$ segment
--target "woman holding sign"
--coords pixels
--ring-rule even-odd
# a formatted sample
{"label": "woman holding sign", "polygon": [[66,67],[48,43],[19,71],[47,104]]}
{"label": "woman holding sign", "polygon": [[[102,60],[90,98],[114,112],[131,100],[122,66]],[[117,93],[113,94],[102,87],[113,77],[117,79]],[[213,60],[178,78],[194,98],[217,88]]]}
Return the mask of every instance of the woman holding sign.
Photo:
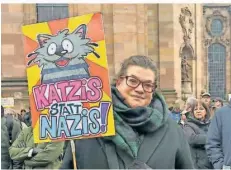
{"label": "woman holding sign", "polygon": [[[148,57],[142,56],[133,56],[124,61],[115,83],[112,87],[112,94],[114,118],[115,122],[116,135],[110,137],[76,140],[75,143],[76,155],[72,157],[72,152],[70,144],[67,148],[61,169],[70,169],[74,168],[73,162],[77,162],[77,167],[81,169],[125,169],[129,168],[134,169],[193,169],[193,165],[189,146],[186,140],[185,140],[183,132],[174,121],[169,118],[169,111],[167,105],[164,100],[163,96],[156,92],[157,70],[154,64]],[[77,159],[73,161],[73,157]]]}

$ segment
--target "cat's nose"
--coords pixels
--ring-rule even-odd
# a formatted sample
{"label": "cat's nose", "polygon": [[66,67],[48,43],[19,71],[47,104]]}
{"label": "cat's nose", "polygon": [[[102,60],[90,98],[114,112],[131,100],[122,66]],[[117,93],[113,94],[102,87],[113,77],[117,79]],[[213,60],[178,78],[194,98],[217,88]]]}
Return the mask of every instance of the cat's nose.
{"label": "cat's nose", "polygon": [[64,55],[69,51],[63,49],[62,46],[58,46],[57,50],[56,50],[55,54],[62,57]]}

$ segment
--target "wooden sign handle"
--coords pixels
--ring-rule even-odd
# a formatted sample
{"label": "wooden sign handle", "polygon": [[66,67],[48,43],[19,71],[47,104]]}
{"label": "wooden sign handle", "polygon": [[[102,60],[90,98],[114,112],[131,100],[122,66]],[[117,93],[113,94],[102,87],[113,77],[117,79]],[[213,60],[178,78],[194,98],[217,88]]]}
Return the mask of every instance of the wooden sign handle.
{"label": "wooden sign handle", "polygon": [[73,159],[74,170],[77,170],[76,155],[76,153],[74,140],[69,141],[71,142],[71,147]]}

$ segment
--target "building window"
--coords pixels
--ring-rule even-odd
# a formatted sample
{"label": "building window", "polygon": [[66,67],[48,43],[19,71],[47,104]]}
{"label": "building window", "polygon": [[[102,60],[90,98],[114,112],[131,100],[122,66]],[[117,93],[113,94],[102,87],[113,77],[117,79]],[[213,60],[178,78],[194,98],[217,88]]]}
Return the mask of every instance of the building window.
{"label": "building window", "polygon": [[210,45],[208,49],[208,64],[209,82],[209,92],[210,92],[212,97],[220,97],[224,99],[225,99],[226,83],[226,61],[226,50],[224,46],[218,43],[217,43]]}
{"label": "building window", "polygon": [[46,22],[52,20],[66,18],[69,16],[68,11],[68,4],[36,4],[37,10],[37,22]]}
{"label": "building window", "polygon": [[213,35],[218,36],[222,34],[223,26],[223,24],[221,20],[219,19],[213,19],[212,23],[211,24],[211,31]]}

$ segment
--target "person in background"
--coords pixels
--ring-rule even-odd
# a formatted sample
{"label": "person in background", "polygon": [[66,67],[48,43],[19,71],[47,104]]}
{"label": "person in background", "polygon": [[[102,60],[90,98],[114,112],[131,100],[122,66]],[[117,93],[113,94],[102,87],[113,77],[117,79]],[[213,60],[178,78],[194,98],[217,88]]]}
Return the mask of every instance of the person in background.
{"label": "person in background", "polygon": [[15,118],[19,120],[21,128],[22,129],[23,129],[28,126],[24,123],[23,116],[25,115],[23,114],[27,111],[23,109],[22,109],[19,114],[16,114]]}
{"label": "person in background", "polygon": [[186,101],[183,111],[181,113],[181,117],[180,124],[184,125],[184,124],[190,116],[194,115],[193,114],[192,110],[195,106],[197,100],[196,98],[192,96],[193,97],[189,97]]}
{"label": "person in background", "polygon": [[29,111],[25,113],[23,119],[24,123],[29,127],[31,124],[31,112]]}
{"label": "person in background", "polygon": [[6,109],[5,113],[7,114],[5,115],[6,121],[6,126],[9,134],[10,144],[10,145],[15,141],[22,129],[20,122],[17,118],[15,118],[14,110],[12,109]]}
{"label": "person in background", "polygon": [[170,112],[174,111],[173,110],[173,106],[170,106],[169,109]]}
{"label": "person in background", "polygon": [[4,116],[4,109],[2,105],[1,108],[1,169],[9,169],[11,165],[11,161],[9,153],[10,141],[8,132],[6,124],[6,118]]}
{"label": "person in background", "polygon": [[175,123],[179,123],[181,119],[181,113],[180,106],[177,102],[175,105],[174,103],[173,109],[170,113],[170,117],[175,121],[177,122]]}
{"label": "person in background", "polygon": [[24,110],[23,108],[20,112],[20,114],[18,114],[18,119],[22,122],[23,122],[23,118],[26,112],[25,108]]}
{"label": "person in background", "polygon": [[[13,116],[14,111],[11,109],[6,109],[6,110],[1,106],[2,113],[1,118],[2,136],[2,140],[1,144],[3,153],[2,152],[3,158],[5,160],[1,160],[4,162],[8,162],[8,165],[10,169],[21,169],[22,165],[23,164],[19,161],[16,161],[9,159],[8,158],[9,151],[8,150],[9,148],[16,139],[20,133],[22,129],[21,128],[20,121]],[[6,166],[4,165],[3,165],[4,167]]]}
{"label": "person in background", "polygon": [[199,100],[197,100],[197,102],[193,108],[192,111],[192,116],[189,117],[185,123],[183,127],[184,133],[190,145],[191,150],[192,158],[194,162],[194,167],[197,169],[212,169],[213,167],[211,163],[210,163],[206,154],[205,146],[206,142],[208,129],[210,122],[210,114],[209,109],[208,109],[206,104]]}
{"label": "person in background", "polygon": [[187,120],[187,118],[186,114],[181,112],[181,118],[179,123],[180,125],[184,125]]}
{"label": "person in background", "polygon": [[[17,161],[22,161],[24,165],[24,169],[57,169],[59,168],[61,164],[64,142],[51,142],[35,144],[34,142],[33,131],[31,124],[30,123],[29,127],[23,129],[22,131],[9,149],[10,156],[12,160]],[[31,123],[31,120],[27,121]]]}
{"label": "person in background", "polygon": [[156,66],[151,59],[145,56],[131,56],[123,62],[122,66],[111,88],[116,135],[107,137],[78,140],[75,140],[76,160],[73,159],[71,145],[68,144],[61,169],[73,169],[74,165],[73,164],[75,160],[79,169],[188,169],[193,169],[193,165],[189,146],[185,138],[182,130],[174,121],[169,118],[169,112],[168,107],[162,95],[156,90],[157,78],[158,75]]}
{"label": "person in background", "polygon": [[211,120],[213,118],[214,114],[216,111],[218,109],[222,107],[223,107],[224,103],[223,104],[223,99],[219,97],[217,97],[213,100],[213,104],[211,110]]}
{"label": "person in background", "polygon": [[230,100],[228,105],[224,106],[217,110],[216,111],[213,118],[212,117],[211,123],[209,127],[206,146],[207,155],[209,159],[212,163],[215,169],[231,169],[231,100]]}
{"label": "person in background", "polygon": [[214,105],[217,109],[223,107],[223,99],[219,97],[216,97],[214,100]]}
{"label": "person in background", "polygon": [[25,109],[21,109],[20,114],[21,112],[21,114],[23,117],[26,112],[26,110]]}
{"label": "person in background", "polygon": [[210,110],[211,112],[212,108],[212,102],[210,93],[206,92],[205,92],[201,95],[201,99],[203,103],[204,102]]}

